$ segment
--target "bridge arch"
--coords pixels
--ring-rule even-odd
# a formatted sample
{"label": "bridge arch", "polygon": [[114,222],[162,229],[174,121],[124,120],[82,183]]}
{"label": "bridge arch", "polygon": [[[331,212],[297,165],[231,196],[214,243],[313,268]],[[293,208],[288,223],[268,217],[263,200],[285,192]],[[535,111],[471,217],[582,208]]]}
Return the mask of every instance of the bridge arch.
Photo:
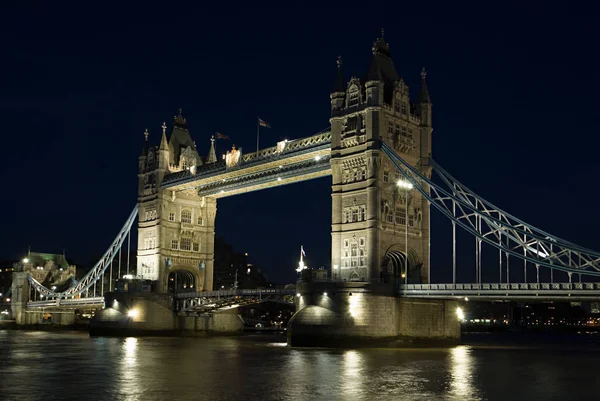
{"label": "bridge arch", "polygon": [[420,270],[422,263],[419,259],[417,252],[409,246],[407,255],[406,250],[393,249],[396,248],[400,248],[400,245],[393,245],[389,247],[384,256],[382,270],[384,278],[390,278],[394,280],[405,280],[411,284],[416,284],[421,283],[421,277]]}
{"label": "bridge arch", "polygon": [[202,288],[200,276],[199,272],[186,267],[176,267],[171,268],[168,275],[168,293],[189,292],[195,291]]}

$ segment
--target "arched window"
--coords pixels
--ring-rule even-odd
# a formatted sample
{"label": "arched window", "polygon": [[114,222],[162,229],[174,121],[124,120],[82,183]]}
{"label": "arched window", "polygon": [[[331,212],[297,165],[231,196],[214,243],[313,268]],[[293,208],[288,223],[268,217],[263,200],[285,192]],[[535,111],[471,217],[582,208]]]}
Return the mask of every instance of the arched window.
{"label": "arched window", "polygon": [[197,220],[197,224],[199,225],[203,225],[203,220],[202,216],[198,216]]}
{"label": "arched window", "polygon": [[191,211],[187,209],[183,209],[181,213],[181,222],[184,223],[191,223],[192,220],[191,215]]}
{"label": "arched window", "polygon": [[171,249],[178,249],[178,240],[176,239],[172,239],[171,244]]}

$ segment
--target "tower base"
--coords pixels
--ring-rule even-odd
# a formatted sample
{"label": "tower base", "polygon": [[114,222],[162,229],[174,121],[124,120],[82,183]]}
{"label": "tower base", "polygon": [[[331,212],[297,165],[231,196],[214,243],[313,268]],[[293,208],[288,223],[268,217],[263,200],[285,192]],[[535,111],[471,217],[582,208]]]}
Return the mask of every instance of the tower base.
{"label": "tower base", "polygon": [[456,314],[457,301],[407,298],[396,297],[393,285],[356,283],[345,282],[343,283],[321,283],[301,284],[297,286],[300,296],[296,298],[297,311],[288,324],[288,346],[332,347],[385,346],[391,347],[414,346],[435,346],[459,343],[460,339],[460,324]]}

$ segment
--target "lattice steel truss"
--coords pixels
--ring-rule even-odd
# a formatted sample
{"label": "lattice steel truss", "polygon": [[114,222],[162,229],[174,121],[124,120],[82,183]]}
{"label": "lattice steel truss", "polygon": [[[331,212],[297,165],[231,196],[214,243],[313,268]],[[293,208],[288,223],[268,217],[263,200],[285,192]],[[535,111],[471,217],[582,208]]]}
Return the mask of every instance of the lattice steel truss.
{"label": "lattice steel truss", "polygon": [[[554,270],[566,272],[570,281],[573,273],[590,276],[600,276],[600,253],[577,245],[557,237],[526,223],[483,199],[453,177],[431,158],[425,161],[421,160],[418,168],[412,166],[398,155],[392,148],[382,141],[381,148],[405,179],[413,185],[434,207],[451,220],[453,227],[453,280],[456,281],[456,226],[461,227],[476,238],[476,280],[481,284],[481,244],[486,243],[499,250],[500,283],[502,280],[502,266],[504,258],[507,281],[509,276],[509,256],[515,257],[523,261],[525,279],[527,262],[536,267],[538,283],[540,267],[549,268],[552,282]],[[441,180],[442,184],[435,184],[425,171],[430,168]]]}
{"label": "lattice steel truss", "polygon": [[32,287],[39,293],[48,299],[63,299],[72,298],[85,293],[92,287],[96,285],[96,282],[102,278],[105,271],[111,264],[116,255],[120,252],[122,246],[126,238],[129,234],[138,213],[138,207],[136,204],[119,233],[103,256],[85,276],[77,283],[73,286],[62,292],[56,292],[49,289],[44,286],[28,274],[28,280]]}

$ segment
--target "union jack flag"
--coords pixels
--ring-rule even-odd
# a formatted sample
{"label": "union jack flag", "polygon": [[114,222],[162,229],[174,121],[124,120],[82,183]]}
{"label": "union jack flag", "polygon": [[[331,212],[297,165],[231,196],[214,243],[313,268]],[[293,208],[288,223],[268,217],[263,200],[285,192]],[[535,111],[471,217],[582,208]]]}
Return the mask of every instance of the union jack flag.
{"label": "union jack flag", "polygon": [[258,118],[259,125],[262,127],[271,128],[270,124],[260,118]]}

